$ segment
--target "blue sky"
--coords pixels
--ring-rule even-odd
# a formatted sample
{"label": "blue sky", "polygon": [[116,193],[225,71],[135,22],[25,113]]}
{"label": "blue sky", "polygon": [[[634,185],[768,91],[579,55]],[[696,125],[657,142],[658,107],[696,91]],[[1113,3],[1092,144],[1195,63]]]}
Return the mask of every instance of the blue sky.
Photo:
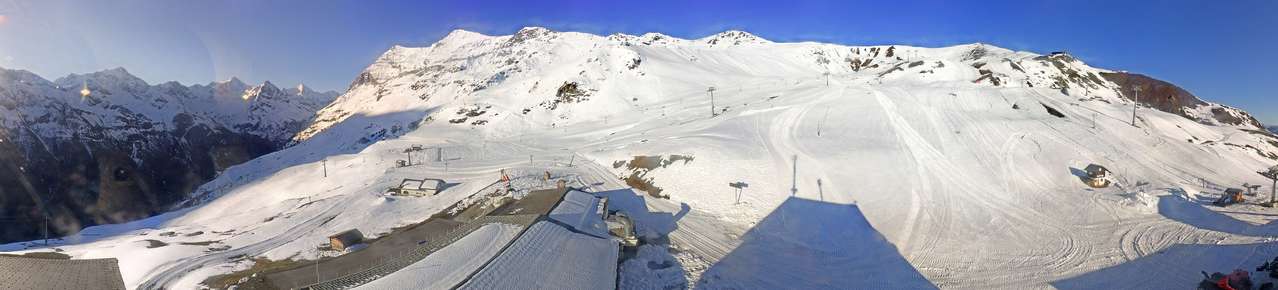
{"label": "blue sky", "polygon": [[982,42],[1013,49],[1039,52],[1068,51],[1094,66],[1142,73],[1173,82],[1206,99],[1242,107],[1268,123],[1278,123],[1278,38],[1278,1],[968,1],[700,1],[136,1],[0,0],[0,67],[30,70],[48,78],[121,66],[152,83],[174,79],[188,85],[237,76],[252,83],[269,80],[285,86],[303,82],[317,89],[344,89],[354,76],[391,45],[426,46],[457,27],[487,34],[509,34],[526,25],[600,34],[659,32],[689,39],[729,29],[745,30],[775,41],[817,41],[847,44],[897,44],[937,46]]}

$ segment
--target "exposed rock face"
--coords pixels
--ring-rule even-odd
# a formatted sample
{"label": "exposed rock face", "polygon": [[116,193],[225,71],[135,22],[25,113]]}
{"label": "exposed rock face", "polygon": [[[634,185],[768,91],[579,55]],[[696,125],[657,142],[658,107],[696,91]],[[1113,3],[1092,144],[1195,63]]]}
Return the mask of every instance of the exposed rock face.
{"label": "exposed rock face", "polygon": [[[236,79],[207,85],[185,86],[172,82],[152,86],[120,69],[84,75],[73,75],[51,82],[25,71],[0,69],[0,242],[41,238],[46,211],[51,238],[72,233],[83,227],[98,224],[123,222],[146,217],[166,211],[186,198],[188,193],[226,168],[279,149],[313,117],[313,113],[333,98],[336,93],[317,93],[300,86],[295,89],[281,89],[268,82],[258,86],[248,86]],[[86,87],[91,94],[82,97],[80,91]]]}
{"label": "exposed rock face", "polygon": [[[1260,122],[1248,114],[1234,108],[1207,103],[1182,88],[1170,83],[1139,74],[1123,72],[1102,72],[1101,75],[1106,79],[1118,85],[1121,95],[1129,100],[1137,96],[1136,88],[1140,88],[1138,101],[1143,104],[1162,111],[1179,115],[1202,122],[1216,122],[1224,124],[1256,128],[1264,128]],[[1204,108],[1210,114],[1201,114]]]}

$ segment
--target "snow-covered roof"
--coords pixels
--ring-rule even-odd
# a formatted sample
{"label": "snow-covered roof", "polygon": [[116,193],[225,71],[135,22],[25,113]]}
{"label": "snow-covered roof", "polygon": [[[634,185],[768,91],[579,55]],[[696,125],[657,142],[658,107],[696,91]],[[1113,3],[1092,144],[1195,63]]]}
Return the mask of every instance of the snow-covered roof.
{"label": "snow-covered roof", "polygon": [[501,223],[493,223],[484,225],[457,241],[424,258],[403,269],[359,287],[359,289],[448,289],[464,281],[466,276],[482,267],[484,262],[498,253],[501,248],[517,236],[521,226]]}
{"label": "snow-covered roof", "polygon": [[575,230],[601,238],[605,238],[609,237],[606,225],[604,221],[601,199],[591,194],[575,190],[570,190],[564,197],[557,207],[550,212],[548,218],[570,227]]}
{"label": "snow-covered roof", "polygon": [[535,224],[489,265],[477,274],[459,289],[615,289],[617,271],[618,245],[613,239],[599,238],[574,232],[563,226],[552,222],[540,222]]}

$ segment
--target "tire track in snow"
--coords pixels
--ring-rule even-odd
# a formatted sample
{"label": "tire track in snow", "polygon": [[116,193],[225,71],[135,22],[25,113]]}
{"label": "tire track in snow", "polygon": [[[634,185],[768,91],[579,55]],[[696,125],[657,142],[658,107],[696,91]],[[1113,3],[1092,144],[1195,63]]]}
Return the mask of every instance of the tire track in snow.
{"label": "tire track in snow", "polygon": [[211,253],[193,257],[189,257],[166,263],[156,268],[165,268],[157,273],[153,271],[151,277],[139,286],[140,289],[172,289],[174,283],[183,278],[190,272],[206,266],[228,262],[238,256],[252,257],[296,240],[320,227],[340,214],[345,205],[349,205],[354,199],[362,195],[351,194],[338,201],[334,201],[332,205],[301,224],[296,225],[281,233],[261,241],[224,251]]}
{"label": "tire track in snow", "polygon": [[[992,251],[989,245],[956,244],[948,232],[959,228],[950,222],[926,224],[918,218],[909,218],[911,232],[928,232],[922,245],[915,246],[912,241],[901,241],[908,244],[910,259],[930,278],[940,286],[1010,286],[1019,276],[1006,271],[1007,265],[1014,265],[1018,268],[1026,267],[1046,274],[1085,263],[1095,245],[1079,243],[1063,225],[1045,221],[1042,213],[1025,209],[1007,192],[999,193],[998,189],[963,176],[962,167],[955,164],[933,146],[901,116],[893,101],[881,91],[871,89],[901,141],[914,156],[921,182],[914,188],[923,190],[925,198],[943,198],[947,200],[939,206],[931,207],[925,216],[932,216],[941,208],[953,213],[961,212],[968,216],[965,220],[980,220],[984,217],[990,219],[992,225],[1006,225],[1002,234],[1021,242],[1048,245],[1049,253],[1029,248],[1029,253],[1001,253],[997,255],[938,255],[931,253],[943,247],[949,251]],[[988,229],[965,223],[962,227],[976,227],[970,230],[988,231]],[[930,268],[926,265],[951,265],[950,269]],[[934,191],[930,183],[937,183],[943,191]],[[961,120],[966,123],[980,124],[974,120]]]}

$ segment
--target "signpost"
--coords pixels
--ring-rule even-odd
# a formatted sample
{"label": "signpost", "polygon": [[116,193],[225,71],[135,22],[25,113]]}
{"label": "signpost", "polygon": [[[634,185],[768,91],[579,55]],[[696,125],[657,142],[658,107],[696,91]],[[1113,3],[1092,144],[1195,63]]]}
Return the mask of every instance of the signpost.
{"label": "signpost", "polygon": [[729,183],[729,186],[735,188],[736,190],[736,200],[733,204],[739,204],[743,189],[748,187],[748,184],[744,182],[735,182],[733,183]]}

